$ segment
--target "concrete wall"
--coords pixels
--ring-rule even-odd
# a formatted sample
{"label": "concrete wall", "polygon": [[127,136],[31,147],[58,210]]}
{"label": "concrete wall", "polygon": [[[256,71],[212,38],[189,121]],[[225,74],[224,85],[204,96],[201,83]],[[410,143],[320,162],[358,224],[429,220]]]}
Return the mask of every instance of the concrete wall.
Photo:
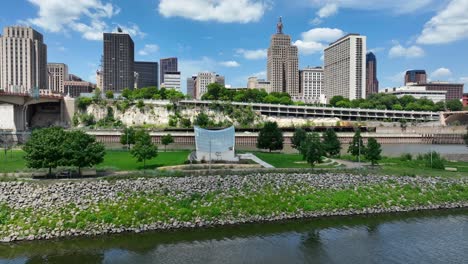
{"label": "concrete wall", "polygon": [[15,130],[16,132],[16,127],[14,117],[14,106],[9,104],[0,104],[0,129],[9,130]]}

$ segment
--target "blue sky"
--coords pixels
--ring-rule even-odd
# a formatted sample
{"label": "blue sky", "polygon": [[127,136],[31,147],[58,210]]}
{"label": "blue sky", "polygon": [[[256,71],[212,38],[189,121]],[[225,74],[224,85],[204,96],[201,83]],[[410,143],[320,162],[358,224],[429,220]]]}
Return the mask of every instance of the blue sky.
{"label": "blue sky", "polygon": [[403,81],[403,72],[409,69],[426,69],[432,80],[439,80],[468,83],[468,22],[466,18],[468,13],[468,0],[280,0],[276,1],[244,0],[102,0],[17,0],[4,2],[0,14],[0,27],[26,23],[43,34],[48,48],[48,61],[68,63],[70,72],[95,82],[95,74],[102,52],[102,32],[114,31],[118,25],[133,36],[137,60],[157,61],[161,58],[174,56],[179,58],[179,67],[184,78],[201,71],[213,71],[226,76],[226,83],[236,87],[245,87],[249,76],[265,77],[266,65],[266,51],[279,16],[283,16],[285,33],[291,35],[293,43],[300,48],[300,67],[322,65],[323,48],[331,42],[346,33],[359,33],[368,37],[368,48],[374,51],[378,60],[378,77],[382,88],[401,85]]}

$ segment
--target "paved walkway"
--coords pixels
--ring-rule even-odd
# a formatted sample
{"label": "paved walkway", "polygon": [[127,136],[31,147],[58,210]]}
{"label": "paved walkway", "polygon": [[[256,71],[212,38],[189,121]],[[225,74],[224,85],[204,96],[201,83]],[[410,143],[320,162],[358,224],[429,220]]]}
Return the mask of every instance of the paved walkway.
{"label": "paved walkway", "polygon": [[356,162],[355,162],[344,160],[334,159],[334,161],[343,165],[347,167],[345,168],[352,169],[357,169],[362,168],[369,165],[371,163],[366,163],[360,162],[362,163]]}
{"label": "paved walkway", "polygon": [[240,159],[244,159],[251,160],[261,165],[262,167],[271,169],[272,168],[276,168],[270,164],[267,163],[256,156],[254,154],[250,153],[246,153],[244,154],[239,154]]}

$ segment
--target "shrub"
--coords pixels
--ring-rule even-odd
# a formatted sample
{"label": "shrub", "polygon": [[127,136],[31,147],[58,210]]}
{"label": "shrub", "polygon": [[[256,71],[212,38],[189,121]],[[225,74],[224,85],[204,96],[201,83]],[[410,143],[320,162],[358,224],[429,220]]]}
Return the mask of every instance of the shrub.
{"label": "shrub", "polygon": [[412,155],[409,153],[404,153],[400,156],[400,160],[403,161],[411,161],[412,159]]}

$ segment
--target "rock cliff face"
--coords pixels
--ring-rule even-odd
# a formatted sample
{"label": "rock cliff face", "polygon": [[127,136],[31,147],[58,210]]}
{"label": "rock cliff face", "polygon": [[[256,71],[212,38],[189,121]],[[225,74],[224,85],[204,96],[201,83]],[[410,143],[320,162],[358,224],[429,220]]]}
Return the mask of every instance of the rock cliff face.
{"label": "rock cliff face", "polygon": [[[169,127],[171,119],[178,120],[178,126],[182,128],[181,120],[186,119],[190,120],[192,124],[198,115],[201,113],[208,115],[210,120],[215,123],[231,123],[237,126],[246,126],[246,122],[249,127],[255,127],[266,121],[273,121],[278,123],[280,127],[287,127],[307,125],[311,126],[328,125],[334,125],[340,120],[337,118],[311,119],[298,118],[278,117],[265,116],[248,109],[241,109],[233,113],[228,113],[222,110],[206,108],[186,108],[174,110],[173,105],[146,105],[139,108],[135,105],[131,106],[124,110],[114,105],[103,106],[103,105],[92,104],[84,111],[89,115],[93,115],[96,122],[107,117],[109,112],[108,107],[112,108],[113,112],[113,116],[116,120],[120,120],[125,126],[143,126],[147,125],[159,127]],[[250,118],[251,122],[241,121],[246,117]]]}

